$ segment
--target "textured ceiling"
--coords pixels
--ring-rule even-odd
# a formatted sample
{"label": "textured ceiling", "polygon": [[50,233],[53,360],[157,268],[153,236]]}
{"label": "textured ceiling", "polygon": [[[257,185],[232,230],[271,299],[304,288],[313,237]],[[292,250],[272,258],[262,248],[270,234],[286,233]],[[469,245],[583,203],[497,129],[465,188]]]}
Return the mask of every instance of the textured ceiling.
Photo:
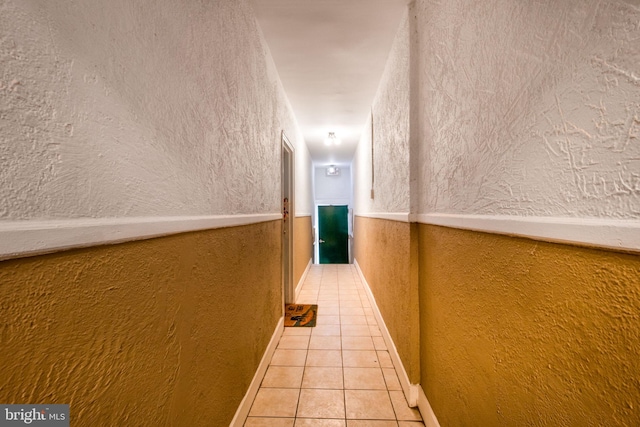
{"label": "textured ceiling", "polygon": [[[256,14],[282,82],[310,151],[313,161],[318,165],[350,163],[367,119],[395,35],[406,9],[409,0],[249,0]],[[331,130],[342,142],[341,146],[329,148],[324,145],[324,139]]]}

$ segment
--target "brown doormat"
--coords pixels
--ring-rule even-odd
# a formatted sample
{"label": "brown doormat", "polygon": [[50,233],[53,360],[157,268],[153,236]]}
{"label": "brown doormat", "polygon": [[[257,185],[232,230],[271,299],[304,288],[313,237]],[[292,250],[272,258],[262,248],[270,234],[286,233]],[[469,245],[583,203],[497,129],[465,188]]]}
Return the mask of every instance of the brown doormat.
{"label": "brown doormat", "polygon": [[316,305],[292,304],[287,304],[285,307],[285,314],[284,327],[315,327],[316,325],[317,310],[318,306]]}

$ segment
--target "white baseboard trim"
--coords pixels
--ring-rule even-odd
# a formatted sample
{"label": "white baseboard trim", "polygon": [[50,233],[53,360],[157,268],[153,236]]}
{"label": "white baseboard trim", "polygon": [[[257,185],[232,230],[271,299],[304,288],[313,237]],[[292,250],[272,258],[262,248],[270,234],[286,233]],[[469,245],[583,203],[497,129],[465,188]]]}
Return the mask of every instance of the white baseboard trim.
{"label": "white baseboard trim", "polygon": [[420,412],[422,416],[425,427],[441,427],[434,412],[422,388],[423,387],[418,386],[418,407]]}
{"label": "white baseboard trim", "polygon": [[431,213],[425,214],[412,215],[414,221],[421,223],[484,232],[517,236],[558,243],[586,245],[621,251],[640,252],[640,220],[624,220],[589,218],[539,217],[520,217],[504,215],[491,216],[487,215],[472,215]]}
{"label": "white baseboard trim", "polygon": [[418,406],[418,390],[421,389],[419,385],[411,383],[397,351],[397,349],[386,326],[369,285],[357,261],[354,258],[354,264],[359,275],[363,283],[366,292],[370,301],[372,308],[391,358],[397,374],[407,402],[410,407],[414,407]]}
{"label": "white baseboard trim", "polygon": [[300,292],[307,275],[311,267],[312,263],[312,259],[310,259],[296,287],[295,292],[295,301],[297,301]]}
{"label": "white baseboard trim", "polygon": [[44,254],[58,251],[153,238],[186,232],[246,225],[282,219],[280,213],[272,214],[202,216],[110,218],[34,221],[0,221],[0,260]]}
{"label": "white baseboard trim", "polygon": [[284,317],[281,317],[278,323],[260,363],[251,383],[230,424],[230,427],[242,427],[245,422],[258,391],[261,383],[265,375],[270,362],[277,347],[279,341],[284,331]]}

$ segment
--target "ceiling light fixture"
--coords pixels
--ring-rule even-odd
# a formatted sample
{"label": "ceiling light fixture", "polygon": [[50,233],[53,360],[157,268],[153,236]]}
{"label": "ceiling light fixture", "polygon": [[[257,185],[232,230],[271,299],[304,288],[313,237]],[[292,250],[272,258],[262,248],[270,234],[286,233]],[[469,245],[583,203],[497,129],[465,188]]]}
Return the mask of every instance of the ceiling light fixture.
{"label": "ceiling light fixture", "polygon": [[329,176],[339,176],[340,174],[340,169],[337,167],[333,165],[330,166],[326,168],[326,175]]}
{"label": "ceiling light fixture", "polygon": [[325,140],[325,145],[327,146],[331,146],[335,145],[336,146],[341,144],[341,140],[340,139],[336,137],[335,132],[330,132],[329,131],[328,136]]}

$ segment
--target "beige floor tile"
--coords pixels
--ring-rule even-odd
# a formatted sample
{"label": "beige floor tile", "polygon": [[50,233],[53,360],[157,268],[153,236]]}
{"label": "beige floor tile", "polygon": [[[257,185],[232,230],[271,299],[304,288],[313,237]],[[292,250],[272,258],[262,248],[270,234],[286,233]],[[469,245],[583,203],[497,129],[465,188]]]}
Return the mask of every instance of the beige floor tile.
{"label": "beige floor tile", "polygon": [[389,393],[395,412],[397,420],[410,421],[422,421],[422,418],[418,409],[416,408],[410,408],[407,403],[403,391],[390,391]]}
{"label": "beige floor tile", "polygon": [[343,325],[367,325],[367,320],[366,316],[357,316],[343,315],[345,316],[341,316],[340,320]]}
{"label": "beige floor tile", "polygon": [[342,350],[343,366],[348,367],[380,367],[377,355],[375,351],[367,350]]}
{"label": "beige floor tile", "polygon": [[[334,311],[337,309],[339,313],[339,307],[340,305],[338,300],[323,299],[319,299],[318,302],[318,308],[319,306],[318,314],[321,315],[327,315],[326,311],[325,310],[329,308],[333,309]],[[322,310],[319,308],[322,307]]]}
{"label": "beige floor tile", "polygon": [[347,427],[398,427],[398,423],[395,421],[391,421],[369,420],[347,420]]}
{"label": "beige floor tile", "polygon": [[343,370],[339,367],[317,367],[307,366],[304,371],[304,375],[302,384],[302,388],[329,389],[344,389],[343,374]]}
{"label": "beige floor tile", "polygon": [[345,418],[345,405],[344,390],[304,389],[300,391],[300,396],[297,413],[297,418]]}
{"label": "beige floor tile", "polygon": [[309,350],[307,355],[306,366],[338,367],[342,367],[342,355],[340,350]]}
{"label": "beige floor tile", "polygon": [[373,342],[376,350],[387,350],[387,347],[383,337],[379,337],[375,336],[377,337],[372,337]]}
{"label": "beige floor tile", "polygon": [[402,390],[398,377],[394,368],[382,368],[383,376],[384,376],[388,391],[389,390]]}
{"label": "beige floor tile", "polygon": [[310,336],[313,328],[311,327],[286,327],[285,326],[284,331],[282,336]]}
{"label": "beige floor tile", "polygon": [[296,300],[299,304],[299,300],[303,298],[317,298],[319,294],[319,288],[310,288],[308,289],[302,289],[298,295],[298,299]]}
{"label": "beige floor tile", "polygon": [[310,286],[303,286],[298,295],[301,296],[317,296],[319,292],[319,286],[312,287]]}
{"label": "beige floor tile", "polygon": [[248,416],[265,417],[295,417],[300,389],[295,389],[260,388],[257,394]]}
{"label": "beige floor tile", "polygon": [[321,314],[325,314],[324,311],[327,308],[335,308],[340,306],[340,303],[338,299],[325,299],[322,301],[323,302],[318,304],[318,313]]}
{"label": "beige floor tile", "polygon": [[307,350],[276,349],[270,363],[271,365],[284,366],[304,366],[305,364],[307,354]]}
{"label": "beige floor tile", "polygon": [[318,316],[323,315],[332,315],[336,316],[340,314],[340,310],[339,305],[336,305],[318,304]]}
{"label": "beige floor tile", "polygon": [[309,336],[301,336],[289,335],[285,336],[283,335],[280,339],[279,343],[277,348],[282,349],[307,349],[309,340]]}
{"label": "beige floor tile", "polygon": [[373,336],[382,336],[382,334],[378,326],[376,325],[369,325],[370,335]]}
{"label": "beige floor tile", "polygon": [[365,315],[364,310],[363,308],[359,307],[345,307],[341,306],[339,310],[340,315],[354,315],[361,316]]}
{"label": "beige floor tile", "polygon": [[340,324],[340,317],[337,315],[318,315],[317,318],[317,325],[331,325]]}
{"label": "beige floor tile", "polygon": [[345,420],[331,419],[306,419],[298,418],[295,422],[295,427],[345,427]]}
{"label": "beige floor tile", "polygon": [[370,390],[386,390],[386,384],[382,372],[380,368],[352,368],[346,367],[344,370],[344,388],[347,389]]}
{"label": "beige floor tile", "polygon": [[408,407],[398,378],[365,289],[355,268],[350,265],[313,265],[307,275],[298,302],[319,304],[317,326],[313,328],[285,328],[245,425],[251,427],[423,427],[418,410]]}
{"label": "beige floor tile", "polygon": [[342,324],[341,332],[343,336],[371,336],[370,329],[369,325],[354,325]]}
{"label": "beige floor tile", "polygon": [[294,427],[295,418],[268,418],[248,417],[243,427]]}
{"label": "beige floor tile", "polygon": [[316,336],[312,336],[309,345],[309,349],[337,350],[339,350],[342,348],[341,337],[339,336],[323,336],[320,335]]}
{"label": "beige floor tile", "polygon": [[394,366],[388,351],[377,351],[378,360],[382,368],[393,368]]}
{"label": "beige floor tile", "polygon": [[358,308],[362,309],[362,304],[358,298],[351,300],[353,299],[346,299],[343,297],[341,297],[340,302],[340,306],[344,308]]}
{"label": "beige floor tile", "polygon": [[270,365],[262,382],[261,387],[276,388],[300,388],[302,382],[302,378],[304,370],[304,367],[277,366]]}
{"label": "beige floor tile", "polygon": [[318,325],[313,329],[312,336],[339,336],[341,333],[340,325],[332,324],[327,325]]}
{"label": "beige floor tile", "polygon": [[346,350],[375,350],[374,342],[371,337],[365,336],[342,336],[342,348]]}
{"label": "beige floor tile", "polygon": [[389,395],[387,391],[369,390],[345,390],[346,415],[348,419],[395,420],[395,415]]}

